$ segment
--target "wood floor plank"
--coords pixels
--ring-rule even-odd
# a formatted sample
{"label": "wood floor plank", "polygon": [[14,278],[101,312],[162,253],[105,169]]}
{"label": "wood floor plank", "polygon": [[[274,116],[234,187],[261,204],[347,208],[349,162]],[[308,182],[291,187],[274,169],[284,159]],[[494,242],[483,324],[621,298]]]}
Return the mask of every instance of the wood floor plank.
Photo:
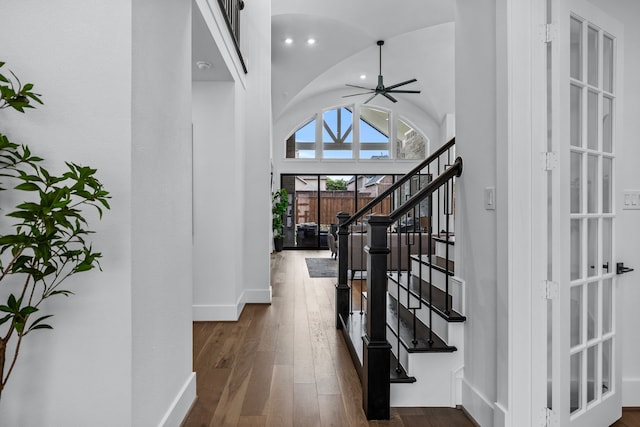
{"label": "wood floor plank", "polygon": [[274,365],[273,372],[273,376],[271,386],[267,422],[267,427],[294,427],[293,410],[294,392],[293,369],[293,365]]}
{"label": "wood floor plank", "polygon": [[274,360],[275,354],[273,351],[257,351],[253,363],[249,382],[248,386],[249,390],[244,400],[241,415],[253,415],[257,416],[266,414],[267,405],[270,397],[271,382],[273,375]]}
{"label": "wood floor plank", "polygon": [[266,426],[266,416],[240,416],[238,422],[237,427],[262,427]]}
{"label": "wood floor plank", "polygon": [[318,402],[321,424],[322,427],[343,427],[348,425],[347,417],[342,404],[342,397],[339,395],[322,395],[318,394]]}
{"label": "wood floor plank", "polygon": [[248,376],[243,376],[241,381],[234,379],[227,383],[235,383],[235,386],[231,387],[226,387],[215,411],[209,427],[236,427],[238,424],[244,399],[248,388],[249,378]]}
{"label": "wood floor plank", "polygon": [[317,427],[321,425],[320,415],[318,401],[318,396],[316,390],[315,384],[311,383],[294,383],[294,394],[293,417],[296,427]]}
{"label": "wood floor plank", "polygon": [[[387,426],[433,426],[432,422],[440,416],[422,412],[418,409],[391,408],[391,421],[367,421],[362,408],[360,383],[340,331],[336,330],[334,301],[336,278],[309,278],[304,257],[328,257],[328,251],[285,251],[272,255],[272,304],[248,304],[237,322],[195,322],[193,328],[193,356],[198,398],[182,426],[187,427],[240,426],[275,427],[336,426],[344,427]],[[446,414],[447,408],[442,414],[443,420],[449,419],[449,424],[440,424],[454,427],[466,427],[472,424],[454,424],[455,413]],[[360,290],[353,289],[356,296]]]}
{"label": "wood floor plank", "polygon": [[306,301],[306,291],[304,286],[297,286],[295,293],[294,333],[294,383],[313,383],[315,379],[313,364],[313,359]]}

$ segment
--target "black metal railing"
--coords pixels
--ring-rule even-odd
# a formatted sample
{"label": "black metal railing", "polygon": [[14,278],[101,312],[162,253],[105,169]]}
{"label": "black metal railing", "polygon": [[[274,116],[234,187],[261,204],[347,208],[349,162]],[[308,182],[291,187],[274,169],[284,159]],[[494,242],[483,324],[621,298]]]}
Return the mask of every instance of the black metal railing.
{"label": "black metal railing", "polygon": [[[348,329],[360,324],[361,331],[348,330],[343,334],[347,340],[362,341],[349,343],[351,348],[363,345],[362,351],[352,351],[352,355],[361,354],[361,361],[354,359],[363,384],[363,404],[368,419],[384,419],[389,417],[389,399],[390,377],[384,373],[392,369],[399,375],[404,373],[401,363],[401,346],[411,351],[455,351],[433,332],[433,312],[449,317],[453,312],[448,279],[453,273],[447,244],[443,258],[434,256],[435,239],[444,239],[448,242],[453,233],[454,197],[454,179],[462,173],[462,159],[455,157],[455,142],[453,138],[406,175],[399,179],[388,189],[353,215],[342,213],[338,214],[338,282],[336,286],[336,324],[339,329]],[[445,289],[433,288],[433,269],[445,274]],[[354,289],[362,289],[366,281],[366,293],[362,292],[354,299]],[[387,340],[387,331],[396,336],[393,346]],[[392,348],[396,354],[394,367],[389,364]],[[428,319],[418,320],[418,314],[427,311]],[[393,324],[387,324],[387,313],[395,318]],[[394,293],[388,284],[390,280],[396,283]],[[414,261],[419,266],[417,272],[412,272]]]}
{"label": "black metal railing", "polygon": [[218,0],[219,7],[223,13],[228,29],[232,37],[233,42],[244,72],[247,73],[247,69],[240,49],[240,13],[244,8],[244,0]]}

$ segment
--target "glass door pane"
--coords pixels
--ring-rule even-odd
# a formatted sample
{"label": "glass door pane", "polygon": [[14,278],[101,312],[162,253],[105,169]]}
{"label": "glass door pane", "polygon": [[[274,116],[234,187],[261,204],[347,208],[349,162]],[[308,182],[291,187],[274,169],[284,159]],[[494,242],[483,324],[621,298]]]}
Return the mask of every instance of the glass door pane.
{"label": "glass door pane", "polygon": [[297,216],[296,184],[296,180],[295,176],[282,176],[281,181],[281,188],[287,189],[289,204],[283,220],[284,241],[283,246],[286,248],[295,247],[295,235]]}
{"label": "glass door pane", "polygon": [[299,175],[294,177],[295,179],[295,247],[316,248],[318,244],[318,212],[319,178],[317,175]]}
{"label": "glass door pane", "polygon": [[569,18],[568,25],[570,42],[569,61],[570,78],[564,77],[568,90],[566,130],[568,137],[562,148],[568,154],[565,161],[569,169],[565,183],[568,187],[569,200],[565,204],[564,218],[567,224],[565,235],[569,240],[569,253],[563,262],[569,264],[565,270],[568,274],[561,286],[567,286],[568,307],[568,352],[563,355],[568,371],[564,380],[569,381],[568,394],[568,408],[562,408],[563,415],[569,418],[561,425],[606,425],[589,417],[596,412],[609,410],[610,404],[603,401],[603,395],[611,391],[614,375],[615,341],[614,302],[614,238],[615,217],[612,178],[615,165],[612,116],[616,101],[613,83],[613,64],[615,40],[603,32],[601,28],[576,14]]}
{"label": "glass door pane", "polygon": [[316,243],[320,249],[328,248],[328,234],[331,233],[337,238],[338,221],[337,216],[338,212],[345,212],[351,214],[355,214],[355,183],[354,176],[350,175],[320,175],[320,184],[321,190],[319,196],[319,218],[318,237],[319,241]]}

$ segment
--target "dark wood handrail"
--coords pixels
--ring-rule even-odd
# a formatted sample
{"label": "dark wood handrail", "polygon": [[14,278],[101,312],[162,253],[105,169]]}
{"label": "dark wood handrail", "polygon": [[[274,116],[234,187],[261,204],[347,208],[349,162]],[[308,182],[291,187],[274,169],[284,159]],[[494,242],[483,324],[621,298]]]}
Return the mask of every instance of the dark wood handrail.
{"label": "dark wood handrail", "polygon": [[394,192],[415,175],[435,160],[455,144],[455,137],[444,144],[426,159],[405,175],[377,197],[368,203],[362,208],[360,209],[340,226],[347,227],[370,210],[373,207],[379,203],[385,198]]}
{"label": "dark wood handrail", "polygon": [[411,197],[403,204],[388,215],[388,216],[392,221],[396,221],[405,214],[415,207],[419,203],[438,189],[453,177],[460,177],[462,173],[463,165],[462,157],[457,157],[453,164],[419,191]]}

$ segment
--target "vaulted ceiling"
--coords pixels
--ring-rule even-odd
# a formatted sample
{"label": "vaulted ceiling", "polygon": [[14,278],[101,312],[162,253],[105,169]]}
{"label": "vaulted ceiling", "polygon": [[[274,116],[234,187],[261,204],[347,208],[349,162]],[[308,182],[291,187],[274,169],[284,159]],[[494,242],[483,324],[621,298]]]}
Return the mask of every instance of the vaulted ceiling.
{"label": "vaulted ceiling", "polygon": [[[318,109],[354,102],[363,102],[369,96],[342,97],[363,91],[345,86],[346,83],[373,88],[377,85],[379,62],[377,40],[385,40],[382,50],[382,72],[386,86],[414,78],[419,81],[402,88],[421,90],[421,94],[394,94],[398,102],[423,112],[436,122],[440,122],[446,113],[454,113],[454,30],[455,0],[272,0],[272,97],[273,117],[276,121],[303,103],[317,102]],[[193,23],[193,80],[231,80],[229,74],[202,17],[194,4]],[[392,108],[394,103],[378,95],[370,104]],[[195,64],[199,60],[212,64],[211,68],[198,69]],[[309,38],[315,39],[313,46],[306,43]],[[289,38],[293,41],[289,45],[284,41]]]}
{"label": "vaulted ceiling", "polygon": [[[382,50],[382,72],[386,86],[416,77],[419,81],[403,88],[421,90],[422,94],[394,94],[399,102],[412,103],[435,120],[441,120],[444,114],[454,112],[454,0],[326,0],[320,1],[272,0],[272,99],[274,120],[283,115],[299,104],[322,95],[323,102],[327,103],[327,94],[331,94],[331,105],[338,105],[348,101],[365,101],[367,96],[345,98],[341,96],[363,91],[346,87],[346,83],[369,87],[376,87],[379,64],[377,40],[385,40]],[[371,103],[387,107],[394,105],[390,101],[378,95]],[[311,45],[306,42],[312,37],[316,42]],[[291,44],[284,43],[287,38],[292,40]],[[329,105],[317,105],[320,109]]]}

